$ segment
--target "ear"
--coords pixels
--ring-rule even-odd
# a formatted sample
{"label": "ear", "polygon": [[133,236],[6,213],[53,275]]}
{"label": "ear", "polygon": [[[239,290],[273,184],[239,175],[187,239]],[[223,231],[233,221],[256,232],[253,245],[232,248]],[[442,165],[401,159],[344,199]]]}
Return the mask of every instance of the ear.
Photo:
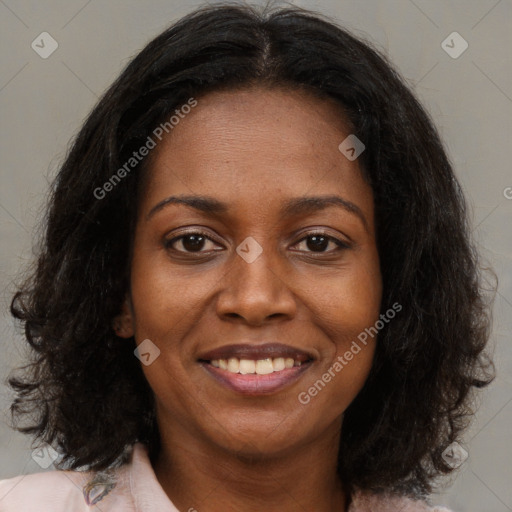
{"label": "ear", "polygon": [[112,323],[112,326],[117,336],[124,338],[131,338],[134,334],[134,330],[133,313],[132,308],[131,301],[128,295],[127,295],[123,303],[120,314],[115,317]]}

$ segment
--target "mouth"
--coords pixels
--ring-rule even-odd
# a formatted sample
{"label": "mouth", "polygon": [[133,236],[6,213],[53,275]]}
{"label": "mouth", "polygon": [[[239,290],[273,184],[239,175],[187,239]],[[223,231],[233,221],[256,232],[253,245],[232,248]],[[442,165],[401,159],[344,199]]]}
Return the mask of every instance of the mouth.
{"label": "mouth", "polygon": [[306,352],[292,347],[280,344],[267,344],[263,345],[228,345],[201,355],[198,361],[205,370],[221,384],[238,393],[246,395],[256,395],[277,393],[294,382],[313,364],[314,357]]}

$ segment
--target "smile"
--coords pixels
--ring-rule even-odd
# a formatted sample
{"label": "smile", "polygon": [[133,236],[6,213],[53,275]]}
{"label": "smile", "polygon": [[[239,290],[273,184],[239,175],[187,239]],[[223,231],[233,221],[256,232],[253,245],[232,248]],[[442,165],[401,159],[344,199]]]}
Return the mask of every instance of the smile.
{"label": "smile", "polygon": [[210,364],[215,367],[232,373],[245,375],[250,374],[265,375],[291,368],[295,366],[301,366],[302,361],[295,360],[292,358],[283,358],[283,357],[259,359],[260,360],[241,359],[234,357],[227,359],[218,359],[210,361]]}
{"label": "smile", "polygon": [[241,344],[225,346],[211,351],[201,356],[198,363],[219,383],[233,391],[247,395],[256,395],[277,393],[295,382],[313,363],[312,355],[296,348],[279,344],[268,344],[260,345]]}

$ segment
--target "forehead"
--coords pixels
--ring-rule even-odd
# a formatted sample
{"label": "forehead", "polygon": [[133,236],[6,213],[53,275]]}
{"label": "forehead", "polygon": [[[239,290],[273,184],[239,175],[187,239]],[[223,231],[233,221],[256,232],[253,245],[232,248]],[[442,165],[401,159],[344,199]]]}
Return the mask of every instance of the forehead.
{"label": "forehead", "polygon": [[350,125],[341,107],[332,100],[320,99],[305,92],[293,90],[252,88],[236,91],[213,92],[197,99],[197,106],[181,119],[156,147],[152,155],[144,197],[150,203],[172,194],[212,194],[221,201],[242,207],[252,205],[260,212],[285,198],[307,195],[338,193],[358,203],[370,215],[373,211],[372,190],[362,177],[358,162],[348,160],[337,147],[350,133]]}

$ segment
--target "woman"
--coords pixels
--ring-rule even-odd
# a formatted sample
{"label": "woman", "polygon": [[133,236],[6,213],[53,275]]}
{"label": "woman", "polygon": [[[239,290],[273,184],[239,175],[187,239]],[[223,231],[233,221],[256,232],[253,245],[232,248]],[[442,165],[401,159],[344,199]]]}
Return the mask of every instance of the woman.
{"label": "woman", "polygon": [[34,510],[169,511],[428,511],[427,499],[436,478],[451,471],[459,439],[472,412],[473,390],[491,382],[492,367],[482,355],[489,335],[489,305],[482,294],[478,262],[467,225],[464,198],[431,120],[394,70],[377,51],[317,15],[296,8],[263,13],[249,7],[217,6],[192,13],[150,42],[120,75],[87,119],[57,177],[51,198],[44,242],[35,273],[13,298],[12,314],[22,322],[35,360],[9,382],[18,395],[12,406],[18,429],[46,443],[40,452],[64,470],[17,477],[0,483],[0,509],[5,512]]}

